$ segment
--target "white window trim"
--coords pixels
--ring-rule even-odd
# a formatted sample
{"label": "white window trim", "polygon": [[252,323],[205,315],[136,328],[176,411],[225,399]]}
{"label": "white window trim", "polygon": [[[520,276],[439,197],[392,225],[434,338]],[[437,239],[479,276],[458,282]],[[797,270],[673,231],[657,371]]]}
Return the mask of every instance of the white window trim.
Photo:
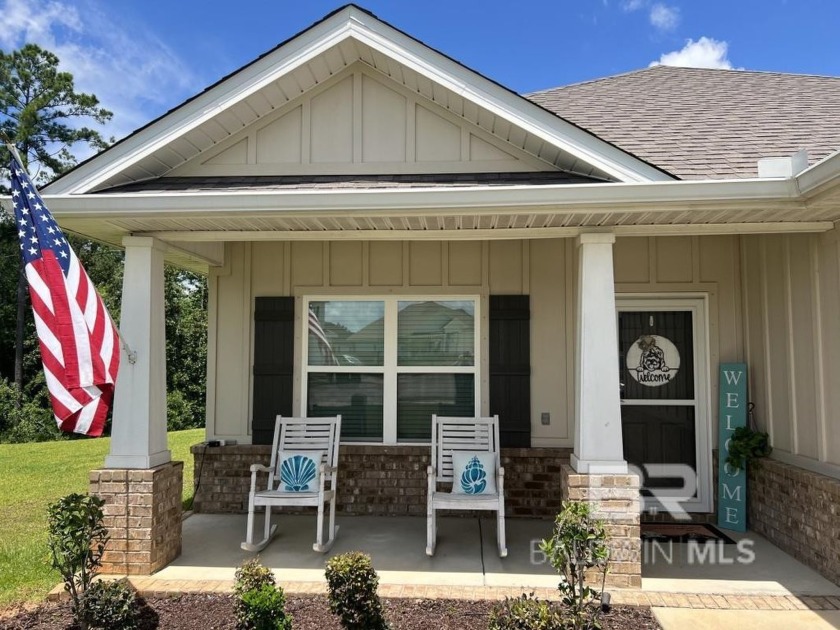
{"label": "white window trim", "polygon": [[[355,445],[428,445],[428,442],[406,441],[397,441],[397,375],[405,373],[465,373],[474,375],[474,414],[480,415],[481,404],[482,362],[482,349],[481,336],[483,321],[481,316],[482,296],[475,294],[416,294],[394,295],[313,294],[302,296],[302,316],[299,323],[301,336],[300,391],[301,415],[306,415],[308,407],[308,373],[374,373],[383,374],[383,438],[381,442],[352,441],[341,443]],[[397,347],[398,305],[399,301],[471,301],[474,305],[474,360],[472,366],[397,366]],[[383,366],[308,366],[309,313],[310,303],[323,301],[380,301],[384,303],[385,310],[383,331],[384,337]]]}

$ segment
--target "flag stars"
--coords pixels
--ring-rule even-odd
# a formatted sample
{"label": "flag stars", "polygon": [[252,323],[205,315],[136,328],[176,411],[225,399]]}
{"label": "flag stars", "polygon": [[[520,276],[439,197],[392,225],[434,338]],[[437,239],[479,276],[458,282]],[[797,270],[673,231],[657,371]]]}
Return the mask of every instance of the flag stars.
{"label": "flag stars", "polygon": [[26,232],[23,230],[19,230],[18,234],[19,238],[23,239],[26,235]]}
{"label": "flag stars", "polygon": [[34,248],[30,247],[28,251],[29,251],[29,254],[34,256],[37,252],[38,251]]}
{"label": "flag stars", "polygon": [[67,258],[68,255],[66,251],[62,250],[59,253],[62,258]]}
{"label": "flag stars", "polygon": [[55,229],[51,226],[50,225],[47,229],[47,230],[49,234],[53,234],[55,233]]}

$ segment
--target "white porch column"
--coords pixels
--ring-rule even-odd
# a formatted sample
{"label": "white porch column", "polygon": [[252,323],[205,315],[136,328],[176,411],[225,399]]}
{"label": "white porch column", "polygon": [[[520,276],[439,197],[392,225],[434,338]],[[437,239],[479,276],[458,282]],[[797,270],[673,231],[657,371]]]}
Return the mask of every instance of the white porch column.
{"label": "white porch column", "polygon": [[574,452],[571,457],[571,465],[578,473],[625,474],[628,469],[624,459],[621,426],[616,313],[613,260],[614,234],[590,233],[580,235],[577,240],[579,271],[577,295],[576,383],[576,407]]}
{"label": "white porch column", "polygon": [[120,325],[121,335],[136,354],[136,363],[130,363],[127,354],[123,348],[115,393],[110,454],[105,458],[105,467],[111,468],[149,469],[171,461],[167,443],[164,288],[164,260],[165,244],[153,237],[124,237],[125,260]]}

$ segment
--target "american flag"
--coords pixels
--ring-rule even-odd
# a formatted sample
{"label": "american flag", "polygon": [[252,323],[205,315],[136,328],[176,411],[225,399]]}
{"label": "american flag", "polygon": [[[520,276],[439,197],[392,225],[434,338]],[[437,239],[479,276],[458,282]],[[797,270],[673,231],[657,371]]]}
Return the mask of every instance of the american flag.
{"label": "american flag", "polygon": [[101,435],[112,400],[119,365],[120,347],[117,329],[84,269],[14,153],[10,150],[12,200],[26,277],[28,282],[45,375],[55,417],[61,430],[94,436]]}

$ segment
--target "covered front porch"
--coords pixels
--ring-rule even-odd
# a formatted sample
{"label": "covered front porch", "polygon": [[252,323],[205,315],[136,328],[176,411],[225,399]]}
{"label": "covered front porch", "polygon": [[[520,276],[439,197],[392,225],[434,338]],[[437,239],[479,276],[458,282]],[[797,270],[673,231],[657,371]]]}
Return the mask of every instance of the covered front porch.
{"label": "covered front porch", "polygon": [[[341,532],[330,555],[358,549],[370,554],[379,575],[382,595],[394,597],[497,598],[533,591],[544,597],[556,596],[557,574],[538,551],[538,541],[551,535],[552,521],[545,519],[510,519],[508,523],[508,557],[500,560],[495,548],[495,526],[493,518],[447,517],[439,518],[439,544],[435,557],[425,556],[425,519],[421,517],[345,516],[339,520]],[[685,544],[675,544],[669,560],[662,549],[656,552],[644,544],[641,592],[655,605],[678,605],[682,596],[724,597],[761,596],[780,603],[788,598],[840,597],[840,588],[774,546],[761,535],[751,532],[731,537],[736,541],[752,540],[753,562],[739,562],[736,544],[725,545],[709,559],[699,563],[690,558]],[[254,555],[240,550],[238,543],[245,531],[245,515],[194,514],[183,521],[183,552],[171,565],[140,582],[150,591],[165,591],[176,586],[223,590],[231,587],[235,569]],[[311,551],[314,515],[285,515],[274,517],[280,534],[259,556],[262,563],[274,570],[280,584],[292,592],[324,592],[324,565],[328,557]],[[617,601],[635,602],[625,590],[607,587]]]}

